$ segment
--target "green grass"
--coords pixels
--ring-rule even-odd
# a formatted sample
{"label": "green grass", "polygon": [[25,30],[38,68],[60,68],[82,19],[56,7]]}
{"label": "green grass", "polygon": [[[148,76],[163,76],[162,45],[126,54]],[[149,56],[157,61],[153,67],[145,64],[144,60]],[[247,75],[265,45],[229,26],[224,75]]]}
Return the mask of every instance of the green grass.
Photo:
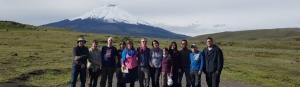
{"label": "green grass", "polygon": [[[73,47],[76,46],[76,39],[80,36],[84,36],[87,41],[86,46],[90,47],[93,39],[99,40],[105,42],[110,35],[116,39],[114,45],[118,48],[118,43],[123,39],[132,39],[136,48],[139,44],[140,37],[116,36],[117,35],[82,33],[62,28],[38,27],[8,22],[0,22],[0,53],[1,51],[0,60],[0,72],[1,70],[0,79],[0,83],[8,83],[10,82],[36,86],[61,86],[66,85],[70,82],[71,66],[71,52]],[[229,36],[225,39],[215,37],[215,42],[223,51],[225,59],[224,69],[220,78],[224,80],[240,82],[259,86],[272,87],[280,87],[285,86],[292,87],[296,87],[300,86],[300,63],[299,65],[300,57],[300,41],[297,41],[300,35],[289,34],[289,37],[271,38],[272,37],[264,38],[259,38],[256,40],[243,40]],[[148,47],[151,47],[151,41],[155,39],[159,41],[161,47],[168,47],[171,41],[176,41],[180,48],[180,40],[161,39],[155,38],[148,38]],[[204,38],[200,38],[196,39],[189,39],[189,44],[196,43],[200,51],[205,47]],[[100,43],[100,47],[106,44],[107,43]],[[250,37],[246,33],[244,37]],[[14,54],[18,54],[18,56],[13,56]],[[255,33],[259,33],[259,31],[255,31]],[[286,34],[285,30],[282,34]]]}
{"label": "green grass", "polygon": [[[299,72],[299,59],[297,59],[299,56],[299,52],[294,54],[287,54],[284,51],[280,52],[275,51],[263,52],[263,50],[247,51],[237,51],[236,49],[230,50],[233,48],[229,49],[226,49],[226,47],[223,51],[226,57],[225,63],[224,68],[223,76],[231,79],[243,82],[254,84],[258,84],[262,86],[272,87],[277,86],[275,87],[280,87],[284,86],[293,87],[299,86],[299,77],[300,79]],[[291,50],[287,50],[285,51],[289,51]]]}
{"label": "green grass", "polygon": [[[44,70],[48,72],[46,72],[41,75],[32,76],[32,77],[28,79],[29,80],[24,83],[29,84],[37,86],[63,86],[67,84],[65,83],[70,81],[70,79],[66,79],[66,77],[70,77],[70,74],[68,74],[70,69],[57,69],[55,70]],[[41,84],[42,83],[44,84]]]}
{"label": "green grass", "polygon": [[[86,46],[91,47],[91,41],[95,39],[106,42],[108,37],[115,37],[115,47],[119,48],[118,43],[123,39],[129,39],[134,40],[136,48],[139,44],[138,43],[140,37],[119,36],[113,35],[108,35],[102,34],[103,35],[87,33],[81,33],[74,31],[66,29],[59,28],[37,27],[36,28],[25,25],[25,27],[21,24],[15,25],[9,24],[11,23],[6,24],[0,23],[0,35],[1,33],[0,42],[0,50],[1,54],[0,57],[0,66],[4,66],[0,68],[1,73],[0,76],[0,83],[11,82],[23,83],[28,85],[41,86],[58,86],[63,85],[69,83],[70,79],[71,69],[71,57],[72,47],[76,46],[76,42],[79,36],[83,36],[88,41]],[[38,70],[46,71],[44,74],[38,75],[29,74]],[[53,70],[57,70],[55,69],[62,70],[57,74],[53,74]],[[19,80],[25,77],[21,75],[31,76],[24,80]],[[100,47],[106,45],[106,43],[100,43]],[[164,44],[164,40],[158,39],[162,43]],[[156,38],[152,38],[148,40],[151,41]],[[19,56],[12,56],[16,54]],[[166,46],[165,44],[160,46]]]}

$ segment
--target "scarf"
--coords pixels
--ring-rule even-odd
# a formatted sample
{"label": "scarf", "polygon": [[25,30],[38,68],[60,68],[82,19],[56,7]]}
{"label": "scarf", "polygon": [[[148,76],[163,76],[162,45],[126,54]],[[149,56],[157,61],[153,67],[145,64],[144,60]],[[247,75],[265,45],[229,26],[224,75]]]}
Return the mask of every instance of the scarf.
{"label": "scarf", "polygon": [[168,56],[168,54],[164,54],[163,57],[163,58],[167,58]]}
{"label": "scarf", "polygon": [[134,50],[127,50],[127,53],[128,55],[133,57],[136,53],[136,51]]}
{"label": "scarf", "polygon": [[140,52],[145,51],[147,47],[148,46],[140,46]]}
{"label": "scarf", "polygon": [[[136,55],[136,51],[134,50],[125,50],[122,52],[124,52],[130,56],[133,57]],[[124,62],[126,60],[126,55],[124,56],[123,54],[122,57],[122,61]]]}

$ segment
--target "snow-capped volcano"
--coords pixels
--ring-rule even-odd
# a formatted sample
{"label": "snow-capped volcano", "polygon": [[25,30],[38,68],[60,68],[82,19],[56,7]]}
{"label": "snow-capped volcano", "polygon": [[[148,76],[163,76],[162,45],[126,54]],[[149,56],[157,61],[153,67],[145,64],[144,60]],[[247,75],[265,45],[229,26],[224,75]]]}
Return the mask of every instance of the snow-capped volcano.
{"label": "snow-capped volcano", "polygon": [[121,23],[134,24],[139,25],[137,24],[149,25],[151,25],[150,24],[144,21],[138,19],[125,10],[121,8],[114,4],[108,4],[106,5],[102,5],[104,6],[95,9],[80,16],[74,18],[68,19],[71,21],[79,19],[85,20],[83,19],[93,19],[102,21],[110,23]]}
{"label": "snow-capped volcano", "polygon": [[74,30],[81,32],[93,33],[102,34],[109,34],[118,35],[131,36],[148,37],[159,38],[180,39],[188,38],[189,36],[174,33],[158,27],[153,26],[148,23],[143,21],[136,18],[128,12],[117,6],[113,4],[109,4],[102,6],[84,14],[84,15],[69,19],[62,20],[57,22],[52,22],[41,26],[55,27],[66,28]]}

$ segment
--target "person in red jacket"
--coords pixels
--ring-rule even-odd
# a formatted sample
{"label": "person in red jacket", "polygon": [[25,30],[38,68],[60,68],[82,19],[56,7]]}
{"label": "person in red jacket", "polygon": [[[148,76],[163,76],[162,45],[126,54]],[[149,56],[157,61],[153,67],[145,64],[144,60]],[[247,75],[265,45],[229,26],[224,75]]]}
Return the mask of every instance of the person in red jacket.
{"label": "person in red jacket", "polygon": [[169,87],[167,83],[168,82],[167,79],[168,81],[168,76],[172,77],[173,64],[171,59],[171,55],[167,52],[169,51],[168,48],[164,48],[163,51],[162,66],[162,74],[161,72],[162,76],[162,83],[161,81],[162,87]]}

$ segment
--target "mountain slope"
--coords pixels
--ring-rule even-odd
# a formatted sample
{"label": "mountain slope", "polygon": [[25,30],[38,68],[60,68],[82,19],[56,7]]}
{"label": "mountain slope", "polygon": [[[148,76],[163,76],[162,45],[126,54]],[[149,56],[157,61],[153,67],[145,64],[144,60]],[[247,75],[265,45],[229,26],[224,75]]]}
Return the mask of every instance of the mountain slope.
{"label": "mountain slope", "polygon": [[144,25],[137,25],[122,23],[109,23],[95,20],[91,19],[87,19],[81,20],[82,19],[79,19],[71,21],[69,20],[65,20],[53,23],[48,24],[46,25],[42,25],[45,26],[60,27],[67,28],[79,31],[80,32],[94,33],[103,34],[110,34],[128,36],[135,36],[146,37],[161,38],[180,39],[187,38],[188,36],[177,34],[171,32],[163,29],[161,28]]}
{"label": "mountain slope", "polygon": [[103,34],[111,34],[129,36],[151,37],[158,38],[162,38],[179,39],[188,38],[188,36],[174,33],[161,28],[155,27],[143,21],[136,18],[132,15],[126,11],[113,4],[109,4],[107,5],[102,6],[104,7],[97,8],[91,11],[84,14],[84,15],[73,18],[60,21],[43,25],[41,26],[60,27],[67,28],[75,30],[82,32],[94,33]]}
{"label": "mountain slope", "polygon": [[241,31],[229,32],[224,32],[211,34],[203,35],[198,36],[189,38],[189,39],[196,40],[204,40],[208,37],[211,37],[215,39],[222,40],[243,40],[241,39],[248,40],[265,39],[269,39],[284,38],[291,37],[300,36],[300,28],[280,28],[276,29],[270,29],[252,30]]}

